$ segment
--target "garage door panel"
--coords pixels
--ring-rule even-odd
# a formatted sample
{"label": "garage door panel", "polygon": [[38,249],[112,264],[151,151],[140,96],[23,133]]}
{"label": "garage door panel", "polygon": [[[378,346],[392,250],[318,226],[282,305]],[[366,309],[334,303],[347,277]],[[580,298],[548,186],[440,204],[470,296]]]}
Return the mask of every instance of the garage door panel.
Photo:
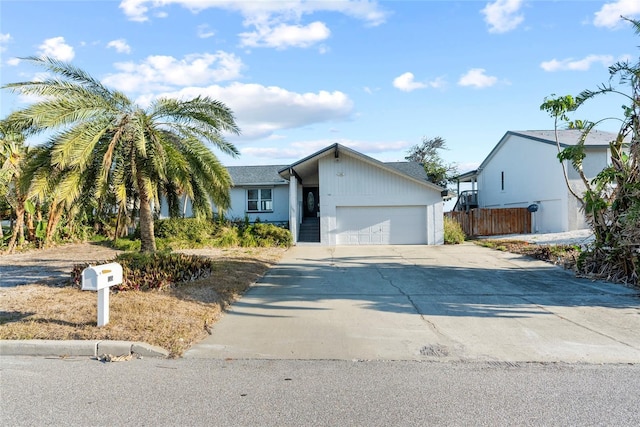
{"label": "garage door panel", "polygon": [[371,206],[349,207],[342,206],[336,208],[337,226],[336,244],[359,245],[392,244],[426,244],[426,206]]}

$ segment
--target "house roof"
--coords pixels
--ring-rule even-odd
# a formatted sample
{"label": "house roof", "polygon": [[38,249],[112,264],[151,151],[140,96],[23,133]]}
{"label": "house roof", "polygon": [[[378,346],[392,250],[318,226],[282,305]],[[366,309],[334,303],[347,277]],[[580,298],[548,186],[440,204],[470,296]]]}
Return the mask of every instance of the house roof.
{"label": "house roof", "polygon": [[283,165],[260,165],[258,166],[228,166],[227,168],[232,180],[233,186],[260,185],[284,185],[288,183],[277,171],[288,166]]}
{"label": "house roof", "polygon": [[292,170],[295,173],[317,167],[317,163],[318,159],[332,153],[335,157],[339,156],[342,151],[352,156],[379,167],[392,173],[400,175],[411,180],[430,187],[440,192],[446,189],[439,186],[430,181],[423,167],[419,163],[413,162],[394,162],[384,163],[340,144],[336,143],[327,147],[288,166],[282,167],[279,171],[280,175],[289,179]]}
{"label": "house roof", "polygon": [[[476,178],[479,173],[491,159],[498,150],[506,141],[511,136],[517,136],[531,140],[547,144],[556,145],[556,131],[552,130],[527,130],[523,131],[508,131],[505,134],[480,165],[477,170],[471,171],[458,175],[455,179],[460,182],[467,182]],[[590,148],[608,148],[611,141],[615,140],[618,134],[597,130],[592,130],[588,135],[585,141],[585,147]],[[557,132],[559,145],[563,148],[577,144],[582,136],[582,130],[572,129],[570,130],[558,130]]]}
{"label": "house roof", "polygon": [[412,177],[419,180],[429,180],[425,170],[423,165],[417,162],[384,162],[384,164],[404,174]]}
{"label": "house roof", "polygon": [[[505,137],[509,135],[515,135],[545,143],[556,145],[555,130],[530,130],[528,131],[510,131],[505,134]],[[617,134],[598,130],[592,130],[588,135],[585,141],[585,146],[604,147],[608,147],[610,142],[616,139]],[[563,147],[574,145],[578,143],[582,135],[582,130],[573,129],[569,130],[557,130],[559,144]]]}

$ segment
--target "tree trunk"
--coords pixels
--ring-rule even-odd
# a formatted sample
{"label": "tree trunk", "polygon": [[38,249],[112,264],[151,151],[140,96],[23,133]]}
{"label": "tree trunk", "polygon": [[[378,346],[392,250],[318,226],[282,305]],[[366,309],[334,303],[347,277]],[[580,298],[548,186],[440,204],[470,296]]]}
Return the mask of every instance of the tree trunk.
{"label": "tree trunk", "polygon": [[24,216],[25,212],[24,207],[24,203],[18,203],[18,207],[16,210],[16,220],[13,229],[11,238],[8,244],[8,253],[13,253],[19,241],[21,243],[24,239],[24,232],[23,228],[24,222]]}
{"label": "tree trunk", "polygon": [[138,186],[140,201],[139,216],[141,243],[141,252],[156,252],[156,247],[154,233],[154,224],[151,206],[151,201],[144,185],[142,178],[138,178]]}
{"label": "tree trunk", "polygon": [[57,225],[61,218],[63,212],[62,207],[60,203],[52,203],[50,206],[45,236],[44,247],[49,246],[54,235]]}
{"label": "tree trunk", "polygon": [[34,215],[28,213],[26,214],[27,218],[26,224],[27,226],[27,238],[30,242],[34,242],[36,240],[35,235]]}

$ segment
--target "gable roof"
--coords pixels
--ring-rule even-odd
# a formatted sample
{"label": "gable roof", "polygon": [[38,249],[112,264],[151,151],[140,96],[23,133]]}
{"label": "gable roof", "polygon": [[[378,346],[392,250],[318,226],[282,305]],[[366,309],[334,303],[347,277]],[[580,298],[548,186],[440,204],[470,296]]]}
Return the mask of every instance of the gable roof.
{"label": "gable roof", "polygon": [[[520,136],[529,139],[545,143],[556,145],[555,130],[530,130],[528,131],[508,131],[503,138],[512,135]],[[592,130],[588,135],[585,141],[585,146],[600,147],[608,147],[610,142],[616,139],[617,134],[598,130]],[[561,146],[565,147],[578,144],[583,132],[574,128],[569,130],[557,130],[558,140]]]}
{"label": "gable roof", "polygon": [[284,185],[289,182],[279,175],[278,171],[287,166],[283,165],[260,165],[258,166],[228,166],[227,169],[231,177],[233,186],[262,185]]}
{"label": "gable roof", "polygon": [[410,176],[416,179],[430,181],[423,165],[417,162],[412,162],[406,161],[404,162],[384,162],[384,164],[408,176]]}
{"label": "gable roof", "polygon": [[[556,145],[556,131],[552,130],[528,130],[524,131],[508,131],[490,152],[477,169],[458,175],[455,179],[459,182],[469,182],[476,179],[478,175],[495,154],[504,144],[510,136],[516,136],[542,143]],[[585,141],[585,146],[589,148],[608,148],[610,141],[615,140],[617,134],[598,130],[592,130]],[[558,130],[557,132],[559,145],[563,148],[577,144],[582,136],[581,130],[573,129],[568,130]]]}
{"label": "gable roof", "polygon": [[297,169],[301,169],[314,167],[318,159],[332,153],[336,157],[340,156],[340,152],[345,152],[352,156],[392,173],[426,186],[430,187],[435,190],[442,192],[445,188],[439,186],[430,181],[424,169],[419,163],[413,162],[394,162],[384,163],[340,144],[335,143],[290,165],[280,169],[279,173],[282,177],[289,178],[292,170],[295,174]]}

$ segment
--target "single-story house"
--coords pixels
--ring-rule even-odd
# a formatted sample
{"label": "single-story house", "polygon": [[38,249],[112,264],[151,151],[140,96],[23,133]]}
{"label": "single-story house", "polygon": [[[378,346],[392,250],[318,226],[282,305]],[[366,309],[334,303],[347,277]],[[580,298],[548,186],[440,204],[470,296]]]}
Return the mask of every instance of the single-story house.
{"label": "single-story house", "polygon": [[442,244],[444,239],[443,226],[443,196],[445,189],[429,181],[422,165],[414,162],[384,163],[339,144],[334,144],[279,170],[279,175],[289,181],[289,227],[295,239],[311,237],[305,231],[319,229],[318,241],[324,245],[425,244]]}
{"label": "single-story house", "polygon": [[[453,210],[465,210],[476,207],[489,208],[531,207],[538,209],[533,214],[533,231],[542,233],[567,231],[588,228],[584,215],[575,197],[568,192],[561,165],[557,157],[558,152],[554,130],[535,130],[533,131],[508,131],[476,170],[468,172],[457,177],[458,183],[466,182],[471,184],[472,190],[460,192],[458,201]],[[590,133],[585,142],[585,150],[586,156],[583,163],[583,169],[588,179],[594,178],[610,162],[609,142],[615,139],[617,134],[595,130]],[[576,144],[581,136],[580,130],[558,130],[558,139],[562,148]],[[571,186],[580,194],[586,189],[570,162],[564,161]]]}
{"label": "single-story house", "polygon": [[[231,206],[223,214],[228,218],[247,218],[251,222],[257,221],[288,225],[296,242],[316,242],[326,245],[442,244],[444,239],[443,222],[443,196],[446,190],[429,181],[422,165],[415,162],[398,162],[384,163],[339,144],[334,144],[290,165],[246,166],[228,166],[233,185],[230,192]],[[184,213],[187,217],[190,210],[187,202]]]}

